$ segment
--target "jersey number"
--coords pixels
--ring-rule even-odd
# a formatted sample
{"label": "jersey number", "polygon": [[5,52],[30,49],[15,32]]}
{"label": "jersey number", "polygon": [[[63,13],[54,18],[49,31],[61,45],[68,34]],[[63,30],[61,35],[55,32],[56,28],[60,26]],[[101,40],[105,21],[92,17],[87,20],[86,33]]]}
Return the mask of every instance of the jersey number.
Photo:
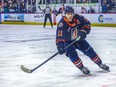
{"label": "jersey number", "polygon": [[58,36],[62,36],[62,30],[59,30],[58,32]]}

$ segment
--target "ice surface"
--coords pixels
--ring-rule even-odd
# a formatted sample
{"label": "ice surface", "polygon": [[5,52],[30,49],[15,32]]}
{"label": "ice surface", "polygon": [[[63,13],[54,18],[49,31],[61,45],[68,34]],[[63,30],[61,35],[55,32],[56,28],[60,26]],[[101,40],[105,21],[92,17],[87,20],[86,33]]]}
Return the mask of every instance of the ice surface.
{"label": "ice surface", "polygon": [[65,55],[58,55],[41,67],[31,74],[28,74],[22,71],[21,72],[20,66],[23,65],[26,67],[31,69],[42,63],[44,61],[57,52],[55,41],[56,27],[52,28],[48,25],[44,30],[43,26],[37,25],[0,25],[0,87],[116,87],[116,28],[108,27],[92,27],[92,30],[90,34],[87,38],[88,41],[95,50],[99,55],[105,64],[109,65],[111,70],[111,72],[104,72],[87,57],[83,55],[84,54],[77,50],[81,59],[86,67],[88,67],[91,71],[92,76],[84,76],[70,61]]}

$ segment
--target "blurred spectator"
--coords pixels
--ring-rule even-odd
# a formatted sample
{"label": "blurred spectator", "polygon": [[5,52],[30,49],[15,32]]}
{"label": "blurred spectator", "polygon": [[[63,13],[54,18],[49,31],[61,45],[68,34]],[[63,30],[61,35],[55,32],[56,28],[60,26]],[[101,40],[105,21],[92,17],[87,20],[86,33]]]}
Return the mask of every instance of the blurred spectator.
{"label": "blurred spectator", "polygon": [[83,3],[87,3],[87,0],[83,0]]}
{"label": "blurred spectator", "polygon": [[27,11],[28,13],[32,13],[32,5],[28,4]]}
{"label": "blurred spectator", "polygon": [[80,0],[76,0],[76,3],[81,3],[81,1]]}
{"label": "blurred spectator", "polygon": [[36,0],[32,0],[32,13],[36,13]]}
{"label": "blurred spectator", "polygon": [[112,8],[114,6],[116,6],[116,4],[115,0],[111,0],[111,4]]}
{"label": "blurred spectator", "polygon": [[95,13],[94,9],[90,6],[90,10],[89,8],[88,13]]}
{"label": "blurred spectator", "polygon": [[9,12],[8,8],[7,3],[4,3],[3,10],[4,13],[8,13]]}
{"label": "blurred spectator", "polygon": [[91,3],[98,3],[98,0],[91,0]]}
{"label": "blurred spectator", "polygon": [[101,6],[102,4],[105,8],[104,4],[106,4],[107,10],[111,10],[111,0],[101,0]]}
{"label": "blurred spectator", "polygon": [[103,0],[102,7],[102,13],[106,13],[108,9],[107,6],[106,0]]}
{"label": "blurred spectator", "polygon": [[62,3],[66,3],[66,0],[57,0],[57,1],[59,4]]}
{"label": "blurred spectator", "polygon": [[32,0],[32,5],[35,6],[36,4],[36,0]]}
{"label": "blurred spectator", "polygon": [[107,5],[107,9],[110,10],[111,10],[111,0],[106,0]]}
{"label": "blurred spectator", "polygon": [[21,3],[20,4],[20,13],[25,13],[26,12],[26,8],[24,2],[23,2]]}
{"label": "blurred spectator", "polygon": [[81,13],[87,13],[87,10],[83,7],[81,7]]}
{"label": "blurred spectator", "polygon": [[32,13],[36,13],[36,6],[34,4],[32,8]]}
{"label": "blurred spectator", "polygon": [[13,5],[12,2],[10,2],[8,8],[8,9],[10,13],[14,13],[15,11],[15,9],[13,9]]}
{"label": "blurred spectator", "polygon": [[[3,0],[4,3],[3,8],[3,12],[7,13],[11,12],[9,13],[22,13],[31,12],[35,13],[36,11],[36,5],[35,7],[36,3],[36,0]],[[0,0],[0,1],[1,1],[2,0]],[[28,2],[28,3],[27,4],[27,2]]]}
{"label": "blurred spectator", "polygon": [[69,0],[70,5],[72,3],[74,3],[74,0]]}
{"label": "blurred spectator", "polygon": [[[24,13],[28,12],[31,13],[36,13],[36,1],[40,1],[37,3],[42,3],[40,4],[44,3],[45,4],[47,2],[52,3],[52,1],[54,1],[54,4],[58,4],[57,3],[61,4],[61,8],[60,6],[57,12],[59,14],[64,15],[64,11],[65,5],[60,3],[66,3],[67,0],[6,0],[0,0],[0,12],[2,11],[6,13],[21,13],[19,12]],[[116,6],[116,0],[101,0],[102,3],[101,4],[102,8],[102,12],[105,13],[112,9],[112,7]],[[95,10],[92,8],[91,8],[87,11],[83,6],[81,9],[81,13],[95,13]],[[76,0],[76,3],[81,3],[84,4],[85,7],[85,3],[89,2],[87,1],[91,2],[89,1],[93,2],[91,3],[98,2],[98,0]],[[68,0],[69,2],[74,2],[74,0]],[[82,4],[78,5],[80,6]],[[3,1],[3,5],[2,2],[2,1]],[[68,3],[70,4],[72,3]],[[79,9],[80,11],[80,8]]]}

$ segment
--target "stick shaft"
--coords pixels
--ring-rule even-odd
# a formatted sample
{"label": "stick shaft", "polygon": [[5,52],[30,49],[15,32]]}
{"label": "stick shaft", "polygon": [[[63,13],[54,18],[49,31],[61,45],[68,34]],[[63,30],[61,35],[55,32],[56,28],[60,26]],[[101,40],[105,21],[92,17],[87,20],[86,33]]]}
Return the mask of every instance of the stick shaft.
{"label": "stick shaft", "polygon": [[53,58],[60,53],[58,52],[56,53],[52,56],[39,65],[30,71],[32,72],[39,68],[40,67]]}
{"label": "stick shaft", "polygon": [[[30,73],[34,72],[36,70],[47,62],[53,58],[60,53],[58,52],[56,53],[50,57],[42,63],[35,67],[36,68],[31,69],[31,70],[27,68],[22,65],[21,69],[25,72]],[[78,38],[66,46],[64,49],[65,50],[76,42],[81,38],[79,36]]]}
{"label": "stick shaft", "polygon": [[[40,67],[53,58],[60,53],[58,52],[56,53],[49,58],[39,65],[30,71],[33,72]],[[64,48],[64,50],[71,46],[72,45],[77,41],[79,41],[77,40],[79,39],[75,40]]]}

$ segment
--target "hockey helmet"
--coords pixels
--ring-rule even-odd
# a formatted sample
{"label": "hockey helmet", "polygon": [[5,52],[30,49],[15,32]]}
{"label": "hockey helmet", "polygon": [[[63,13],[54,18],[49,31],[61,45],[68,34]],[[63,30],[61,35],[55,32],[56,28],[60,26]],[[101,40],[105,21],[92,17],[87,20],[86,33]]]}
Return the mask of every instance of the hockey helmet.
{"label": "hockey helmet", "polygon": [[70,12],[74,13],[74,11],[73,7],[69,6],[66,6],[64,12],[65,10],[65,14]]}

